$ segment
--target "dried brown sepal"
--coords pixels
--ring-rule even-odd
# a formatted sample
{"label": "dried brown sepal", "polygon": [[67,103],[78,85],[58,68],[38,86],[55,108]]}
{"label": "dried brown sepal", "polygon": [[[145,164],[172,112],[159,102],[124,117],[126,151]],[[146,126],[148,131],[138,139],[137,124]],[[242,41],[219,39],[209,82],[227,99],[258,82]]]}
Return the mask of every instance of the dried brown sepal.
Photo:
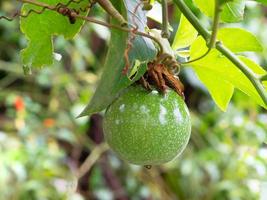
{"label": "dried brown sepal", "polygon": [[151,86],[148,82],[148,80],[147,82],[144,76],[142,76],[139,80],[138,82],[147,90],[152,91],[152,87]]}
{"label": "dried brown sepal", "polygon": [[163,65],[161,64],[154,65],[153,63],[149,63],[148,66],[148,76],[161,92],[164,93],[166,92],[167,87],[163,74]]}
{"label": "dried brown sepal", "polygon": [[151,62],[149,63],[148,64],[148,69],[145,75],[141,78],[139,82],[142,84],[144,88],[151,90],[151,85],[155,86],[160,92],[165,93],[168,88],[170,88],[174,90],[177,94],[184,98],[184,87],[182,83],[180,81],[178,77],[174,76],[174,74],[163,64],[156,64],[152,62]]}

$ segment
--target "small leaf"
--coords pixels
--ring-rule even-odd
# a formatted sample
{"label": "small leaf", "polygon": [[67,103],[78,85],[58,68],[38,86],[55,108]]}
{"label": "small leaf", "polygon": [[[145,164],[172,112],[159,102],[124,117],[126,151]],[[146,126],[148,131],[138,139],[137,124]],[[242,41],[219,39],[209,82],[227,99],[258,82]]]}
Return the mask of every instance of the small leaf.
{"label": "small leaf", "polygon": [[[245,6],[245,0],[233,0],[233,1],[225,3],[223,7],[223,10],[221,14],[221,21],[226,22],[238,22],[242,20],[243,18]],[[213,17],[214,13],[215,4],[215,0],[194,0],[194,1],[197,6],[203,13],[209,17]]]}
{"label": "small leaf", "polygon": [[[26,36],[29,42],[27,47],[21,51],[21,55],[23,64],[29,68],[34,67],[41,67],[45,65],[51,65],[53,62],[53,48],[52,37],[56,35],[63,35],[67,39],[72,39],[80,30],[84,22],[83,20],[77,19],[75,23],[73,24],[70,23],[68,17],[62,15],[54,11],[46,10],[41,14],[31,13],[27,18],[21,18],[20,22],[20,26],[21,30]],[[21,12],[26,13],[31,9],[39,11],[43,8],[26,3],[24,3]],[[43,0],[42,2],[46,3],[50,5],[56,5],[60,2],[65,3],[69,2],[66,0]],[[78,9],[78,8],[87,6],[87,2],[81,2],[80,4],[72,3],[69,7]],[[87,11],[80,14],[86,16],[87,15]]]}
{"label": "small leaf", "polygon": [[227,22],[229,23],[234,22],[238,22],[243,20],[244,11],[245,7],[245,0],[233,0],[233,1],[226,3],[225,4],[223,10],[221,14],[221,19],[223,22]]}
{"label": "small leaf", "polygon": [[[152,60],[156,55],[156,50],[151,40],[147,38],[139,36],[136,36],[135,40],[132,43],[132,47],[129,54],[129,58],[131,65],[132,65],[128,75],[122,74],[125,64],[124,55],[129,34],[119,30],[111,29],[111,36],[108,54],[106,58],[104,69],[101,79],[93,96],[90,102],[84,110],[80,115],[81,116],[89,115],[93,113],[102,111],[104,109],[109,106],[120,93],[121,91],[130,85],[137,80],[145,73],[148,61]],[[140,7],[134,16],[133,15],[133,12],[139,2],[136,0],[124,0],[124,2],[112,0],[113,4],[120,13],[122,13],[125,18],[128,18],[128,22],[132,24],[133,22],[133,16],[138,23],[139,31],[145,31],[145,27],[146,21],[145,13]],[[133,75],[135,74],[133,79],[131,80],[129,76]],[[140,66],[139,66],[135,63],[140,63]],[[112,20],[112,24],[116,22]]]}
{"label": "small leaf", "polygon": [[263,47],[262,46],[257,39],[253,34],[243,29],[237,28],[221,28],[219,31],[217,36],[219,41],[220,40],[224,42],[222,43],[232,51],[235,52],[254,51],[258,52],[263,51]]}
{"label": "small leaf", "polygon": [[194,27],[191,24],[184,16],[185,15],[181,15],[179,26],[177,31],[175,35],[174,42],[173,40],[172,48],[175,50],[180,48],[184,48],[190,46],[194,41],[197,37],[198,33]]}
{"label": "small leaf", "polygon": [[207,88],[209,92],[214,100],[214,101],[221,110],[226,111],[228,105],[232,97],[234,90],[234,86],[230,83],[219,77],[217,73],[215,73],[212,71],[203,70],[202,68],[195,67],[194,69],[196,73],[199,78]]}
{"label": "small leaf", "polygon": [[[265,108],[267,108],[257,91],[247,77],[230,61],[214,48],[207,56],[202,59],[195,62],[191,63],[191,65],[195,70],[198,75],[199,75],[200,79],[204,77],[203,82],[208,84],[206,85],[210,91],[213,98],[216,103],[220,108],[224,108],[231,94],[231,90],[230,86],[223,86],[223,90],[221,90],[221,84],[227,83],[232,85],[240,90],[246,94],[256,102]],[[191,59],[198,57],[201,53],[207,50],[206,44],[203,38],[198,37],[196,41],[192,44],[190,51],[191,51]],[[260,75],[266,73],[262,68],[251,60],[245,57],[239,56],[240,59],[256,74]],[[218,101],[219,96],[224,97]],[[216,86],[219,88],[216,92],[215,89]],[[211,86],[211,82],[213,82],[214,86]],[[202,74],[206,73],[205,78]],[[209,82],[206,81],[210,78]],[[220,82],[223,80],[224,82]],[[227,92],[227,94],[223,93]]]}
{"label": "small leaf", "polygon": [[214,15],[215,1],[216,0],[194,0],[194,2],[197,6],[203,13],[209,17],[212,17]]}

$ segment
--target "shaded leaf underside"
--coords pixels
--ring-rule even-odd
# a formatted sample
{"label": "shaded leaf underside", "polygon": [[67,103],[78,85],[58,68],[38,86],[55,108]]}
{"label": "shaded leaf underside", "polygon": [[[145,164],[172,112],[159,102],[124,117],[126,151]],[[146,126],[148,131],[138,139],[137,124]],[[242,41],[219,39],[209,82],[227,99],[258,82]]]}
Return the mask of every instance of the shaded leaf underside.
{"label": "shaded leaf underside", "polygon": [[[133,80],[130,80],[127,75],[122,74],[125,64],[124,54],[127,44],[129,34],[118,30],[113,29],[111,32],[111,37],[110,41],[108,54],[105,61],[104,70],[94,95],[88,105],[81,114],[80,116],[90,115],[90,114],[101,111],[110,105],[123,89],[124,89],[140,78],[146,71],[146,66],[147,62],[153,59],[156,54],[156,50],[153,43],[150,39],[139,36],[136,36],[135,40],[132,43],[132,47],[129,53],[129,59],[132,67],[129,71],[129,75],[133,73],[131,70],[136,70],[136,74]],[[134,10],[139,1],[133,0],[125,0],[123,5],[123,1],[117,1],[113,0],[113,4],[128,20],[129,24],[134,24],[133,19],[137,24],[140,31],[145,31],[146,21],[146,17],[140,6],[136,13],[134,13]],[[134,69],[133,69],[134,63],[141,63],[140,67],[135,65]],[[112,19],[112,23],[116,23],[116,21]]]}

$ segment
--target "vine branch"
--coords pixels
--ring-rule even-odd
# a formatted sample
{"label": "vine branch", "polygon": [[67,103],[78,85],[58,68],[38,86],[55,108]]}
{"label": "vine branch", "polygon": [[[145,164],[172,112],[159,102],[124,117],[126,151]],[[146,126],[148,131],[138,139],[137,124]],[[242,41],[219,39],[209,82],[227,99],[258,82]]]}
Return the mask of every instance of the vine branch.
{"label": "vine branch", "polygon": [[161,0],[162,2],[161,1],[162,7],[162,32],[161,34],[163,38],[168,38],[170,37],[170,33],[168,27],[168,4],[167,0]]}
{"label": "vine branch", "polygon": [[222,10],[222,9],[223,4],[219,1],[221,0],[215,0],[214,18],[213,20],[212,33],[208,44],[208,48],[211,49],[215,47],[217,40],[217,35],[219,28],[220,17]]}
{"label": "vine branch", "polygon": [[127,24],[127,22],[121,14],[117,11],[109,0],[94,0],[97,2],[105,9],[108,14],[112,16],[119,21],[121,26],[126,26]]}
{"label": "vine branch", "polygon": [[101,143],[103,144],[100,144],[93,149],[90,154],[83,163],[78,170],[77,174],[76,175],[78,179],[79,179],[85,175],[93,166],[96,162],[101,156],[104,153],[109,149],[109,146],[105,143]]}
{"label": "vine branch", "polygon": [[267,74],[263,75],[259,78],[263,83],[263,81],[267,81]]}
{"label": "vine branch", "polygon": [[[244,75],[248,78],[255,88],[265,104],[266,106],[267,104],[267,92],[266,92],[264,87],[261,83],[261,80],[257,77],[255,75],[245,63],[243,62],[232,52],[220,42],[216,42],[215,47],[218,51],[219,51],[227,58],[237,67],[242,71]],[[203,26],[197,18],[184,2],[183,0],[173,0],[174,2],[183,14],[187,19],[207,42],[211,40],[211,35],[208,30],[203,27]]]}
{"label": "vine branch", "polygon": [[207,45],[208,49],[204,54],[199,57],[188,61],[181,64],[187,64],[192,63],[201,59],[207,56],[212,49],[216,46],[217,39],[217,35],[219,27],[220,17],[222,10],[222,6],[223,4],[218,0],[215,1],[214,16],[212,28],[212,32],[210,38],[207,42]]}
{"label": "vine branch", "polygon": [[[122,31],[131,33],[132,31],[132,29],[127,28],[119,26],[114,24],[110,24],[96,19],[91,17],[78,15],[78,14],[73,13],[73,15],[74,17],[82,19],[87,21],[90,22],[104,26],[105,26],[109,28],[117,29]],[[158,44],[160,51],[159,49],[159,54],[162,54],[163,50],[163,46],[162,45],[158,40],[158,39],[151,35],[150,35],[147,33],[139,31],[137,31],[133,32],[137,35],[145,37],[150,39],[157,43],[157,46]]]}

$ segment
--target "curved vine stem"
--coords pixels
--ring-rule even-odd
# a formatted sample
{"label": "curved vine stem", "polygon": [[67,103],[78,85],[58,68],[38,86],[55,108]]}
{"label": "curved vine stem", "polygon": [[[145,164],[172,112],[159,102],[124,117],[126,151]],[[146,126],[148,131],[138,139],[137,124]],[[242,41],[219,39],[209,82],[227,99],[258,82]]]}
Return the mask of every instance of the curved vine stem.
{"label": "curved vine stem", "polygon": [[[107,23],[96,19],[91,17],[86,16],[82,16],[74,13],[73,15],[74,17],[82,19],[87,21],[90,22],[101,25],[106,27],[111,28],[117,29],[122,31],[131,33],[132,31],[132,29],[127,28],[112,24]],[[150,39],[154,41],[159,47],[159,54],[162,54],[163,50],[163,46],[162,45],[158,40],[158,39],[144,32],[138,31],[133,32],[137,35],[145,37]]]}
{"label": "curved vine stem", "polygon": [[267,74],[260,76],[259,80],[260,78],[260,81],[264,82],[262,81],[267,81]]}
{"label": "curved vine stem", "polygon": [[161,0],[162,8],[162,32],[161,34],[163,38],[168,38],[170,37],[170,33],[168,27],[168,4],[167,0]]}
{"label": "curved vine stem", "polygon": [[200,60],[208,55],[211,50],[211,48],[209,48],[204,54],[194,59],[190,60],[186,62],[181,62],[181,64],[186,65],[184,64],[189,64],[197,61]]}
{"label": "curved vine stem", "polygon": [[113,7],[112,3],[108,0],[94,0],[99,3],[101,7],[103,7],[108,14],[112,16],[119,21],[120,25],[123,26],[127,26],[127,22],[121,14]]}
{"label": "curved vine stem", "polygon": [[223,4],[219,1],[221,0],[215,0],[214,18],[213,20],[212,33],[210,39],[208,43],[208,48],[211,49],[215,47],[217,40],[217,35],[219,28],[220,17],[222,10],[222,8]]}
{"label": "curved vine stem", "polygon": [[[131,33],[132,31],[132,29],[128,28],[113,24],[110,24],[106,22],[100,20],[94,19],[96,18],[86,16],[82,16],[75,12],[71,13],[72,17],[82,19],[86,21],[90,22],[107,27],[117,29],[122,31]],[[55,6],[52,6],[42,2],[40,2],[33,0],[18,0],[18,1],[35,5],[41,7],[57,12],[57,10]],[[163,46],[157,38],[152,36],[147,33],[136,30],[135,33],[137,35],[145,37],[150,39],[154,41],[159,47],[159,54],[162,54],[163,50]],[[131,25],[131,26],[135,27],[132,25]]]}
{"label": "curved vine stem", "polygon": [[[255,76],[255,75],[244,62],[243,62],[232,52],[220,42],[216,42],[215,48],[219,51],[232,62],[235,66],[239,68],[243,73],[250,81],[261,97],[266,106],[267,106],[267,93],[259,78]],[[206,41],[210,41],[211,37],[211,35],[208,30],[205,29],[197,18],[184,2],[183,0],[173,0],[174,2],[183,14],[199,33]]]}
{"label": "curved vine stem", "polygon": [[200,60],[209,54],[210,51],[216,46],[217,38],[217,34],[219,29],[220,15],[222,11],[222,6],[223,4],[218,0],[216,0],[215,3],[214,16],[212,28],[212,32],[209,41],[207,43],[208,50],[202,55],[201,56],[183,63],[181,64],[187,64],[192,63],[196,61]]}

